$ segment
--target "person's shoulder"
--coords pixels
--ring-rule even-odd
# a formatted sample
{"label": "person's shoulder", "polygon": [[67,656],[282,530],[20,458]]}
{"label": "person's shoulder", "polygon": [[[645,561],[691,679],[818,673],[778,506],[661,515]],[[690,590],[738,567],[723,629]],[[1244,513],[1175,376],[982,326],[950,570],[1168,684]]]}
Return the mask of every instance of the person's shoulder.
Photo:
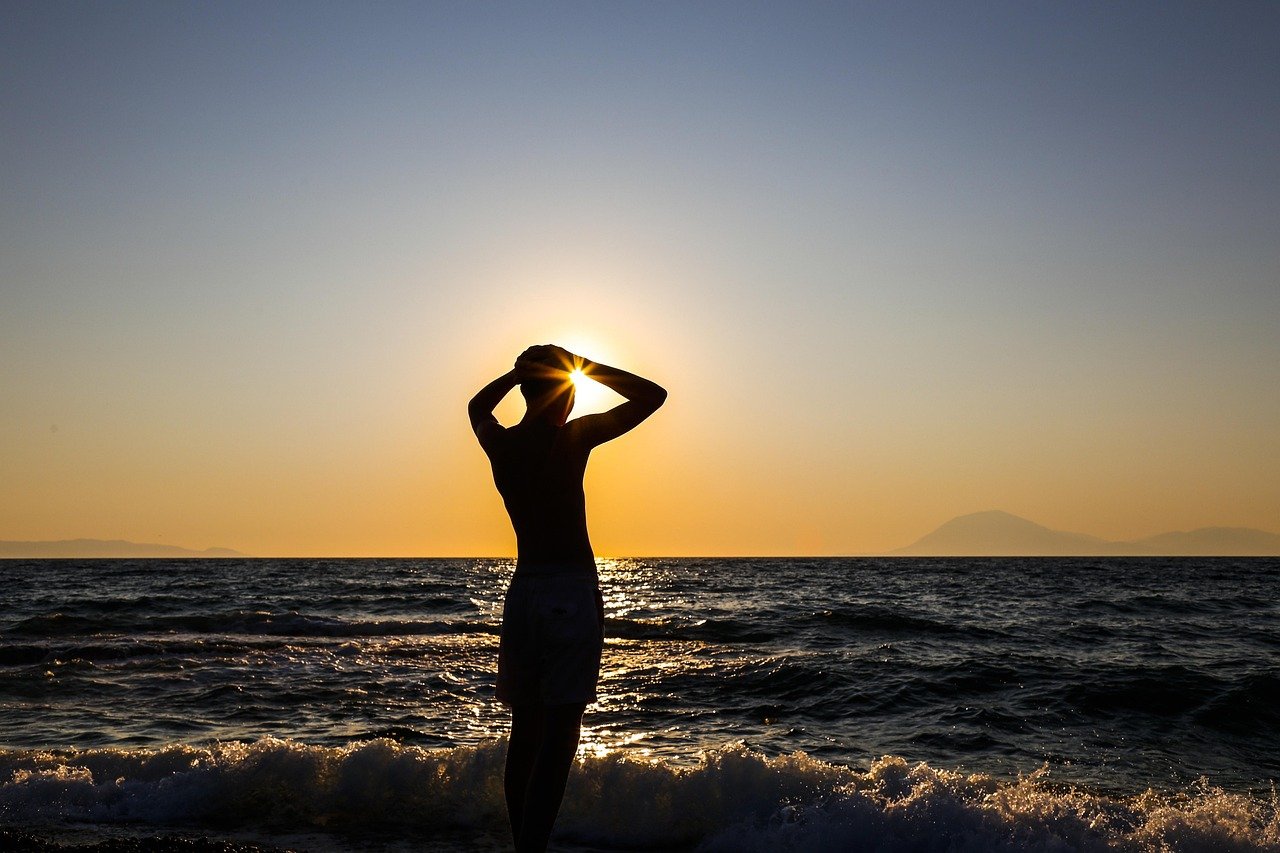
{"label": "person's shoulder", "polygon": [[563,428],[570,440],[576,444],[580,444],[591,447],[599,443],[602,430],[607,429],[611,419],[608,413],[593,413],[578,417],[566,423]]}
{"label": "person's shoulder", "polygon": [[493,418],[473,424],[474,433],[481,446],[487,453],[491,453],[497,447],[504,442],[509,428],[504,427]]}
{"label": "person's shoulder", "polygon": [[592,414],[579,416],[568,421],[560,427],[560,434],[572,441],[579,441],[585,436],[590,427],[591,419],[598,416]]}

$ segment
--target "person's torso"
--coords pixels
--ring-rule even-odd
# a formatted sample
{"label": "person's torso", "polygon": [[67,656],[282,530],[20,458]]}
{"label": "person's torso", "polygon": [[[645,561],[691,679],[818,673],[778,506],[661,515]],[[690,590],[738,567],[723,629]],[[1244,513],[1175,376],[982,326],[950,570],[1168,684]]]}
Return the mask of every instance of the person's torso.
{"label": "person's torso", "polygon": [[520,424],[507,430],[502,441],[490,456],[495,483],[507,509],[516,533],[518,555],[517,572],[546,573],[594,570],[594,557],[587,534],[583,482],[589,450],[576,441],[572,428],[567,425],[558,427],[542,424]]}

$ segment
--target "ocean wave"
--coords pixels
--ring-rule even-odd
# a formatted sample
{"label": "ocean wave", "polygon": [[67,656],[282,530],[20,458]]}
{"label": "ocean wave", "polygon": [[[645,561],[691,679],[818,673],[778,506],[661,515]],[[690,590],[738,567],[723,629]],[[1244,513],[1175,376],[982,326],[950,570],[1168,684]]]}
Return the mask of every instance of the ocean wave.
{"label": "ocean wave", "polygon": [[812,626],[836,631],[842,637],[846,631],[857,634],[956,635],[985,638],[1005,636],[1004,632],[989,626],[967,621],[945,621],[894,607],[862,604],[856,607],[821,610],[808,615],[805,621]]}
{"label": "ocean wave", "polygon": [[759,613],[742,616],[711,614],[696,619],[683,616],[648,618],[608,617],[606,624],[607,635],[627,639],[689,639],[713,642],[756,643],[777,640],[780,635],[792,632],[801,633],[811,640],[824,638],[844,643],[865,636],[947,636],[962,635],[968,638],[992,639],[1007,635],[994,627],[964,622],[948,622],[892,608],[872,605],[861,605],[850,609],[831,609],[794,613]]}
{"label": "ocean wave", "polygon": [[[737,744],[708,752],[692,767],[632,759],[619,752],[585,758],[572,777],[556,832],[562,840],[606,848],[694,848],[705,851],[981,851],[1280,851],[1280,818],[1275,791],[1267,798],[1227,792],[1203,783],[1183,791],[1106,796],[1052,783],[1045,769],[1011,782],[884,757],[864,771],[819,761],[800,753],[771,758]],[[500,742],[446,749],[425,749],[381,739],[328,748],[271,738],[250,743],[226,742],[202,748],[175,744],[159,750],[0,750],[0,822],[11,825],[43,825],[63,821],[109,824],[245,827],[265,832],[352,831],[403,832],[414,837],[461,828],[500,832],[505,822],[501,778],[505,746]]]}
{"label": "ocean wave", "polygon": [[298,613],[242,610],[224,613],[147,616],[128,619],[112,617],[84,616],[59,613],[29,617],[14,624],[7,632],[14,636],[47,638],[109,635],[132,636],[177,632],[222,636],[235,635],[318,637],[363,637],[468,633],[497,633],[497,624],[469,619],[350,619],[334,616],[317,616]]}

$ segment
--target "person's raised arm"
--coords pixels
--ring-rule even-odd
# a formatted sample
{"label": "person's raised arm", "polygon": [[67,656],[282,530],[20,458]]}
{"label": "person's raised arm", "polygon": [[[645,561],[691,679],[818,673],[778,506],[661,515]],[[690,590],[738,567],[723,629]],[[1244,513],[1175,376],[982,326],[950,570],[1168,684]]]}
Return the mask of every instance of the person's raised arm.
{"label": "person's raised arm", "polygon": [[667,391],[654,382],[624,370],[599,363],[565,352],[573,365],[589,378],[607,387],[627,400],[623,403],[604,413],[585,416],[579,419],[580,425],[590,444],[594,446],[610,440],[632,429],[651,415],[666,401]]}
{"label": "person's raised arm", "polygon": [[493,440],[502,433],[502,428],[492,412],[508,393],[518,385],[520,380],[517,371],[513,369],[487,384],[472,398],[468,405],[468,412],[471,425],[482,447],[488,450]]}

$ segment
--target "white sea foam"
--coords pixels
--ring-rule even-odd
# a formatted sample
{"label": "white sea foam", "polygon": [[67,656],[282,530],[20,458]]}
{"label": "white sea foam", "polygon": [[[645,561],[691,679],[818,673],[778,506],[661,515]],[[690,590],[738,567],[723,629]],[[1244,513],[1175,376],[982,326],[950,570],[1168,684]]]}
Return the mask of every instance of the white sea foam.
{"label": "white sea foam", "polygon": [[[1268,799],[1230,793],[1203,784],[1187,791],[1107,797],[1051,783],[1044,771],[1009,783],[885,757],[865,771],[828,764],[798,753],[771,759],[736,744],[707,754],[692,768],[630,760],[618,753],[586,759],[573,775],[557,830],[564,839],[600,847],[695,848],[706,851],[951,851],[1280,851],[1280,823],[1275,792]],[[222,743],[206,748],[174,745],[160,750],[0,751],[0,817],[5,823],[46,824],[63,820],[161,825],[204,823],[293,832],[321,829],[364,829],[419,834],[450,827],[500,831],[505,821],[501,784],[502,743],[430,751],[382,739],[331,748],[270,739],[251,743]]]}

